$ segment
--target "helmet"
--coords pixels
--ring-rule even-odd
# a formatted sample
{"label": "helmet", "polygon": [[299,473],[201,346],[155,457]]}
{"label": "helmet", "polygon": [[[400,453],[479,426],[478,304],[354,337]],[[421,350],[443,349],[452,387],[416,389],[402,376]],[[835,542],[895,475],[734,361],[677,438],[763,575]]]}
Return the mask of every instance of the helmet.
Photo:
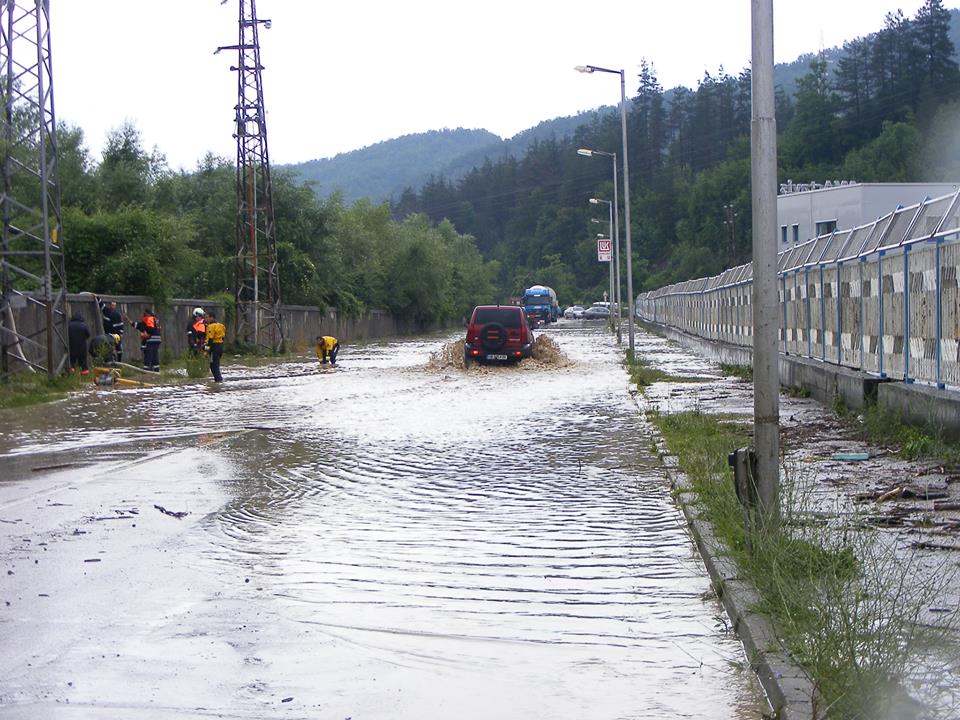
{"label": "helmet", "polygon": [[204,315],[204,311],[202,308],[198,307],[193,310],[193,316],[200,316]]}
{"label": "helmet", "polygon": [[121,336],[118,334],[111,334],[111,338],[113,339],[115,343],[120,343],[121,341]]}

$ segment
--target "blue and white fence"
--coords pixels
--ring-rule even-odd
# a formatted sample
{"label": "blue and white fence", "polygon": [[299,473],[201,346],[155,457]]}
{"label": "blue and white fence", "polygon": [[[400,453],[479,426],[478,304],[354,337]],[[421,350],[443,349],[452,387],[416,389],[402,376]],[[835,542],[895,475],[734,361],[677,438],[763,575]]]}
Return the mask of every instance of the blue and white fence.
{"label": "blue and white fence", "polygon": [[[782,352],[858,369],[875,375],[956,388],[960,387],[960,320],[958,282],[960,263],[960,192],[898,209],[869,224],[817,237],[778,254],[778,277],[781,318],[779,338]],[[668,325],[703,338],[743,346],[752,346],[752,263],[729,269],[716,276],[691,280],[640,294],[636,300],[636,314],[642,319]]]}

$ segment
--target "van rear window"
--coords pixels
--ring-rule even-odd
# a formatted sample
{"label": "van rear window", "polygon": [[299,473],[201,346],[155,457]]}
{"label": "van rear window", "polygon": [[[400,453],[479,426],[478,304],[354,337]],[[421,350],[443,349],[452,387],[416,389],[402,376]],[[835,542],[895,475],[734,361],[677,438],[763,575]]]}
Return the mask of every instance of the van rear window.
{"label": "van rear window", "polygon": [[519,308],[508,308],[477,308],[475,319],[476,324],[483,325],[490,323],[497,323],[509,328],[521,328],[521,312]]}

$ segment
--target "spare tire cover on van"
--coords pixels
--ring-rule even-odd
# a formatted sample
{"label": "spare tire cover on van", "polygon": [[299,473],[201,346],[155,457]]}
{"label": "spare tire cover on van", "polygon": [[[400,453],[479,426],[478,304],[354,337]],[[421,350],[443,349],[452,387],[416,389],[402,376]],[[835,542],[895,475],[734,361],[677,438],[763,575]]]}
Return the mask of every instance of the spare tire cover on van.
{"label": "spare tire cover on van", "polygon": [[496,323],[490,323],[480,328],[479,337],[483,348],[489,351],[497,350],[503,347],[506,343],[508,339],[508,334],[506,329],[502,324]]}

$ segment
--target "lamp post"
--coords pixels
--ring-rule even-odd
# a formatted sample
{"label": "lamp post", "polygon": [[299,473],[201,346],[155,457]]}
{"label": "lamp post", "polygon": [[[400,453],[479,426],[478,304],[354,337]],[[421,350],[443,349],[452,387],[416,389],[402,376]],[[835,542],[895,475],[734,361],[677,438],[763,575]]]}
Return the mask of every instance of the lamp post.
{"label": "lamp post", "polygon": [[591,65],[574,67],[579,72],[587,73],[602,72],[620,75],[621,97],[621,118],[624,194],[625,217],[627,290],[628,298],[628,327],[629,349],[630,355],[633,356],[635,347],[634,338],[634,303],[632,279],[632,255],[628,155],[627,125],[626,120],[627,113],[625,87],[625,75],[624,70],[614,70]]}
{"label": "lamp post", "polygon": [[615,291],[617,307],[617,325],[616,329],[618,344],[622,342],[622,303],[621,292],[620,259],[619,202],[617,170],[617,153],[581,148],[576,151],[579,155],[587,157],[598,156],[611,157],[613,162],[613,205],[614,253],[616,266],[615,271]]}
{"label": "lamp post", "polygon": [[[609,230],[613,230],[613,201],[606,200],[599,198],[591,197],[588,203],[596,205],[603,203],[608,205]],[[614,301],[614,270],[612,261],[609,266],[609,299],[611,309]],[[605,237],[602,233],[597,235],[598,239]],[[613,327],[613,318],[611,313],[610,319],[610,323]]]}

